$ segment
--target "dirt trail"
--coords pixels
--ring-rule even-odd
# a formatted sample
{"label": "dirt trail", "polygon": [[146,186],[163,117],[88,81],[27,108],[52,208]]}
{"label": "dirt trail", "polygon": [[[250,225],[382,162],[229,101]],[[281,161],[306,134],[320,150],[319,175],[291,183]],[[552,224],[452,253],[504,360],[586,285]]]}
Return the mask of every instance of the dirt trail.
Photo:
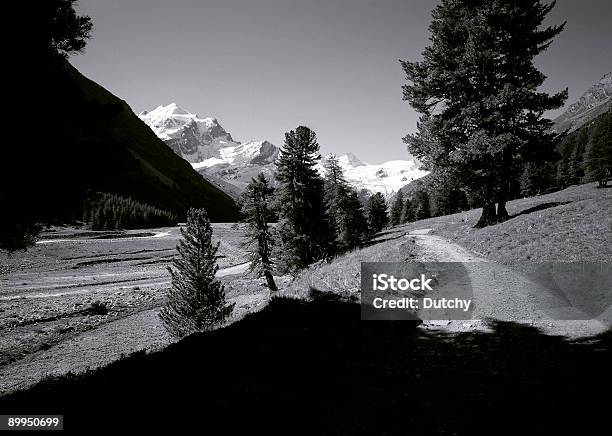
{"label": "dirt trail", "polygon": [[467,271],[471,283],[475,307],[472,320],[440,320],[424,322],[423,328],[455,331],[488,330],[485,320],[492,319],[524,323],[540,328],[548,334],[561,335],[574,338],[592,336],[606,330],[610,325],[610,309],[596,319],[584,319],[589,317],[577,307],[568,304],[566,300],[552,293],[532,279],[509,267],[486,260],[458,245],[438,236],[429,234],[430,229],[411,231],[407,237],[415,241],[418,249],[419,260],[425,262],[462,262]]}

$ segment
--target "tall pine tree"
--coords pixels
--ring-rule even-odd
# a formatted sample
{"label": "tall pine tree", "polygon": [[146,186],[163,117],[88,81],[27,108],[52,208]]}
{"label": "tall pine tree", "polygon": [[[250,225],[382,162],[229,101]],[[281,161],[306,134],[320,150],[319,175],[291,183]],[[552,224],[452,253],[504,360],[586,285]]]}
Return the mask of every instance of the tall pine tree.
{"label": "tall pine tree", "polygon": [[413,200],[409,197],[406,197],[403,203],[401,218],[401,223],[408,223],[412,222],[416,220],[416,212]]}
{"label": "tall pine tree", "polygon": [[396,197],[390,212],[390,221],[391,225],[399,225],[402,221],[402,213],[404,206],[403,195],[400,189],[396,195]]}
{"label": "tall pine tree", "polygon": [[428,168],[444,171],[469,189],[472,197],[477,199],[484,210],[477,226],[484,226],[507,218],[505,204],[509,197],[515,174],[520,173],[521,159],[527,158],[537,149],[539,154],[552,152],[554,135],[547,133],[553,122],[542,117],[545,111],[560,107],[567,97],[567,91],[551,95],[537,91],[546,78],[533,64],[533,59],[550,45],[553,38],[563,30],[564,25],[539,28],[554,5],[535,0],[442,0],[432,13],[433,20],[430,26],[432,44],[424,50],[422,62],[401,62],[409,83],[404,86],[403,96],[421,115],[418,134],[405,137],[410,152],[420,158]]}
{"label": "tall pine tree", "polygon": [[[330,228],[335,236],[337,246],[342,244],[340,236],[343,218],[343,204],[348,189],[348,185],[344,177],[342,169],[336,156],[333,154],[326,158],[324,165],[325,170],[324,185],[324,197],[328,220]],[[340,247],[338,251],[342,251]]]}
{"label": "tall pine tree", "polygon": [[340,239],[343,245],[344,249],[349,250],[362,246],[368,236],[369,231],[368,224],[365,212],[360,200],[359,195],[355,189],[349,187],[342,205],[343,215],[342,224],[340,230]]}
{"label": "tall pine tree", "polygon": [[387,211],[387,205],[384,196],[379,191],[370,197],[367,210],[368,216],[369,228],[372,233],[377,233],[389,225],[389,217]]}
{"label": "tall pine tree", "polygon": [[605,116],[594,127],[585,154],[585,172],[584,179],[587,181],[596,181],[601,188],[606,187],[609,179],[612,177],[612,110],[609,110]]}
{"label": "tall pine tree", "polygon": [[330,236],[327,218],[324,205],[324,183],[315,166],[320,158],[319,147],[315,133],[307,127],[301,126],[285,134],[285,142],[276,163],[277,171],[276,177],[279,184],[276,195],[279,217],[279,231],[282,244],[283,262],[286,270],[295,270],[306,267],[311,263],[330,255]]}
{"label": "tall pine tree", "polygon": [[219,267],[216,263],[216,256],[219,245],[212,242],[212,228],[205,209],[193,209],[188,210],[186,227],[181,229],[182,238],[177,245],[178,256],[173,259],[174,269],[168,267],[172,281],[167,297],[167,302],[160,312],[160,316],[169,333],[176,337],[183,337],[195,332],[207,330],[219,324],[231,314],[234,304],[226,304],[224,286],[214,277]]}
{"label": "tall pine tree", "polygon": [[246,232],[246,245],[249,250],[251,263],[250,270],[259,277],[264,276],[269,288],[273,292],[278,291],[273,276],[274,264],[272,260],[272,248],[274,244],[274,237],[269,223],[274,219],[274,214],[270,207],[272,198],[273,190],[264,174],[260,173],[257,177],[253,179],[246,188],[240,199],[243,222],[247,225]]}
{"label": "tall pine tree", "polygon": [[361,246],[367,237],[367,221],[357,193],[346,181],[341,167],[335,155],[330,155],[325,161],[325,177],[324,181],[325,191],[325,204],[331,232],[334,236],[335,252],[340,253]]}
{"label": "tall pine tree", "polygon": [[431,217],[431,212],[429,194],[424,190],[418,190],[415,195],[415,216],[416,220],[421,220],[426,219]]}

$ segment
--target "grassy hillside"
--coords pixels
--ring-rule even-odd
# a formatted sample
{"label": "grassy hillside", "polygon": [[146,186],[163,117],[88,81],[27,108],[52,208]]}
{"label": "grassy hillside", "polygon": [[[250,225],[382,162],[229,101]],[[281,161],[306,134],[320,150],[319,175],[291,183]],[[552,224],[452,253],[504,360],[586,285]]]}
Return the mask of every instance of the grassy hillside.
{"label": "grassy hillside", "polygon": [[524,261],[612,261],[612,249],[609,238],[612,231],[612,189],[598,189],[594,183],[569,187],[564,190],[545,195],[515,200],[508,203],[507,208],[511,218],[505,222],[479,229],[473,228],[480,215],[480,209],[414,222],[401,227],[407,231],[425,228],[432,228],[434,233],[458,243],[468,249],[488,259],[501,262]]}
{"label": "grassy hillside", "polygon": [[91,192],[100,191],[119,194],[182,215],[189,206],[206,207],[213,221],[234,221],[237,216],[237,209],[232,199],[197,174],[188,163],[171,151],[132,111],[127,104],[81,74],[64,59],[54,58],[42,63],[36,73],[37,80],[31,83],[38,100],[31,103],[32,113],[18,115],[29,120],[30,129],[19,132],[19,142],[4,146],[3,154],[8,157],[3,177],[3,189],[8,189],[10,197],[18,199],[23,207],[35,209],[42,220],[78,216],[83,199]]}
{"label": "grassy hillside", "polygon": [[197,334],[150,356],[140,353],[85,375],[44,382],[30,390],[0,399],[2,413],[64,413],[66,429],[82,433],[87,429],[108,430],[120,427],[133,429],[198,427],[204,434],[428,434],[555,433],[574,429],[585,435],[607,424],[606,403],[595,396],[608,376],[610,335],[605,335],[588,342],[568,342],[560,338],[542,335],[532,327],[500,323],[493,325],[493,332],[451,335],[417,330],[411,322],[361,322],[359,305],[334,300],[330,297],[310,302],[277,298],[265,309],[223,329],[204,334]]}
{"label": "grassy hillside", "polygon": [[334,292],[349,296],[358,294],[361,284],[359,273],[361,262],[386,262],[409,261],[422,256],[411,238],[404,238],[407,233],[420,229],[432,229],[431,233],[455,242],[481,257],[494,261],[505,263],[520,261],[612,261],[612,248],[609,235],[612,231],[612,189],[597,189],[593,183],[573,187],[551,194],[515,200],[508,203],[508,210],[512,217],[506,222],[484,228],[473,228],[480,215],[480,208],[456,214],[438,217],[393,227],[379,234],[368,246],[340,256],[328,263],[314,264],[300,273],[284,292],[288,295],[302,297],[312,287],[327,292]]}

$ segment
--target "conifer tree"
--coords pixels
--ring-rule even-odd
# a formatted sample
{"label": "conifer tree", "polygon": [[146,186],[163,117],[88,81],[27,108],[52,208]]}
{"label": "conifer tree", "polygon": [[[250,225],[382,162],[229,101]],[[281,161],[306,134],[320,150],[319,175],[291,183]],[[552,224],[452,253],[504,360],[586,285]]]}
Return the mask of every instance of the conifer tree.
{"label": "conifer tree", "polygon": [[35,41],[38,45],[33,47],[34,50],[44,50],[50,53],[58,54],[65,58],[72,54],[83,52],[87,41],[91,36],[92,25],[90,17],[85,15],[77,15],[74,6],[78,0],[46,0],[38,5],[33,17],[37,36]]}
{"label": "conifer tree", "polygon": [[397,194],[393,205],[390,212],[390,221],[391,225],[399,225],[402,221],[402,213],[404,206],[403,195],[400,189]]}
{"label": "conifer tree", "polygon": [[315,133],[307,127],[301,126],[285,134],[285,142],[276,163],[277,169],[277,180],[279,184],[276,197],[279,216],[279,230],[282,248],[284,267],[288,270],[296,270],[304,267],[317,260],[324,258],[330,254],[330,234],[324,204],[324,183],[315,166],[320,158],[319,147]]}
{"label": "conifer tree", "polygon": [[84,209],[83,218],[86,223],[91,225],[92,229],[97,230],[130,229],[152,227],[168,226],[175,225],[178,220],[177,216],[172,213],[165,211],[144,203],[137,202],[130,198],[125,198],[114,194],[106,193],[97,193],[85,201],[83,207]]}
{"label": "conifer tree", "polygon": [[401,217],[401,223],[408,223],[412,222],[416,220],[416,213],[413,201],[410,197],[404,199]]}
{"label": "conifer tree", "polygon": [[389,217],[387,211],[387,205],[384,196],[379,191],[370,197],[368,207],[368,220],[370,231],[375,234],[379,232],[389,224]]}
{"label": "conifer tree", "polygon": [[612,142],[608,141],[607,143],[597,138],[589,144],[586,155],[586,168],[585,181],[596,181],[599,188],[604,188],[608,185],[608,181],[612,176]]}
{"label": "conifer tree", "polygon": [[431,217],[431,213],[429,197],[427,191],[423,190],[419,190],[415,195],[415,201],[416,205],[415,210],[415,216],[416,220],[421,220],[426,219]]}
{"label": "conifer tree", "polygon": [[467,198],[463,190],[449,185],[448,183],[444,183],[431,192],[430,190],[430,198],[431,216],[440,216],[452,214],[468,209]]}
{"label": "conifer tree", "polygon": [[610,110],[604,118],[594,126],[586,152],[585,161],[585,175],[584,177],[586,181],[596,181],[600,188],[606,187],[608,181],[612,176],[612,110]]}
{"label": "conifer tree", "polygon": [[589,133],[587,128],[582,131],[588,135],[580,135],[575,147],[572,152],[570,159],[571,164],[570,168],[570,172],[572,180],[576,183],[580,183],[583,179],[585,175],[583,158],[584,159],[586,151],[586,147],[590,140],[588,133]]}
{"label": "conifer tree", "polygon": [[555,4],[545,4],[539,0],[442,0],[432,13],[433,20],[430,26],[432,44],[424,50],[422,62],[401,62],[409,84],[404,86],[404,97],[421,115],[418,134],[405,137],[410,152],[421,160],[428,169],[444,171],[470,190],[471,197],[477,199],[483,210],[477,226],[484,226],[507,218],[506,202],[511,194],[516,172],[521,172],[522,159],[537,149],[542,153],[552,152],[555,136],[548,132],[552,122],[541,115],[546,111],[560,107],[567,97],[567,90],[550,96],[538,90],[546,77],[534,66],[533,59],[550,45],[553,38],[563,30],[564,25],[539,28]]}
{"label": "conifer tree", "polygon": [[557,162],[556,169],[556,185],[560,188],[564,188],[572,184],[570,174],[570,162],[568,158],[564,157]]}
{"label": "conifer tree", "polygon": [[193,209],[188,210],[186,227],[181,229],[182,238],[177,245],[178,256],[173,259],[174,268],[168,268],[171,275],[172,283],[167,295],[167,302],[160,312],[160,316],[168,332],[177,337],[182,337],[200,331],[208,330],[222,322],[231,314],[234,304],[226,304],[224,286],[214,277],[218,269],[216,258],[219,245],[212,242],[212,228],[205,209]]}
{"label": "conifer tree", "polygon": [[250,270],[259,277],[264,276],[271,292],[276,292],[277,288],[273,276],[272,248],[274,244],[274,237],[269,223],[273,220],[274,215],[271,206],[273,190],[264,174],[260,173],[257,177],[253,179],[246,188],[240,199],[243,222],[247,225],[246,232],[246,245],[250,253]]}
{"label": "conifer tree", "polygon": [[335,252],[338,253],[358,247],[364,242],[367,234],[367,223],[363,209],[357,193],[346,181],[341,167],[335,155],[330,155],[325,162],[325,177],[324,182],[326,211],[331,232],[334,236]]}
{"label": "conifer tree", "polygon": [[521,193],[526,196],[538,195],[544,193],[554,185],[554,168],[552,163],[542,163],[538,164],[533,162],[527,162],[520,180],[521,189]]}
{"label": "conifer tree", "polygon": [[340,228],[339,239],[344,250],[350,250],[361,246],[367,238],[369,230],[365,212],[360,200],[357,191],[349,186],[342,204],[343,215]]}
{"label": "conifer tree", "polygon": [[325,171],[324,184],[324,193],[325,205],[330,229],[336,237],[336,244],[340,246],[341,242],[339,236],[342,226],[343,210],[342,210],[344,198],[348,189],[348,186],[344,177],[342,169],[336,156],[333,154],[328,156],[324,164]]}

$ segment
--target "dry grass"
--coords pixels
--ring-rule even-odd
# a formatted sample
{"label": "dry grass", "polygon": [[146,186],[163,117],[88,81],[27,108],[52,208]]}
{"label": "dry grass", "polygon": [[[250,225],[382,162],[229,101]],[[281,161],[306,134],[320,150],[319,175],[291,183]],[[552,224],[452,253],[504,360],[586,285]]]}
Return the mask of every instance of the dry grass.
{"label": "dry grass", "polygon": [[283,289],[282,296],[306,298],[312,288],[322,292],[331,292],[343,295],[349,299],[355,298],[359,295],[361,284],[360,271],[362,262],[391,262],[411,260],[415,255],[412,241],[404,237],[405,231],[398,228],[394,228],[380,234],[372,241],[372,245],[341,255],[329,262],[322,262],[312,265],[303,271],[290,283]]}
{"label": "dry grass", "polygon": [[480,215],[480,208],[457,214],[423,220],[389,229],[377,236],[370,246],[340,256],[330,262],[317,263],[303,271],[283,289],[282,295],[303,298],[307,298],[311,289],[344,295],[348,298],[356,298],[360,289],[360,262],[399,261],[409,261],[417,256],[412,240],[402,237],[413,230],[431,228],[433,233],[446,238],[490,260],[505,263],[520,261],[612,261],[612,252],[610,237],[612,230],[612,189],[596,189],[594,183],[572,187],[555,193],[512,201],[507,204],[508,213],[513,217],[506,222],[480,229],[473,228]]}
{"label": "dry grass", "polygon": [[[611,237],[612,231],[612,189],[597,189],[593,183],[568,188],[551,194],[515,200],[509,203],[507,209],[512,218],[505,222],[480,229],[473,228],[480,215],[480,209],[471,210],[467,212],[424,220],[397,227],[399,230],[408,231],[425,228],[432,228],[434,233],[453,241],[489,260],[505,263],[520,261],[612,261]],[[547,208],[540,210],[529,211],[539,206]]]}

